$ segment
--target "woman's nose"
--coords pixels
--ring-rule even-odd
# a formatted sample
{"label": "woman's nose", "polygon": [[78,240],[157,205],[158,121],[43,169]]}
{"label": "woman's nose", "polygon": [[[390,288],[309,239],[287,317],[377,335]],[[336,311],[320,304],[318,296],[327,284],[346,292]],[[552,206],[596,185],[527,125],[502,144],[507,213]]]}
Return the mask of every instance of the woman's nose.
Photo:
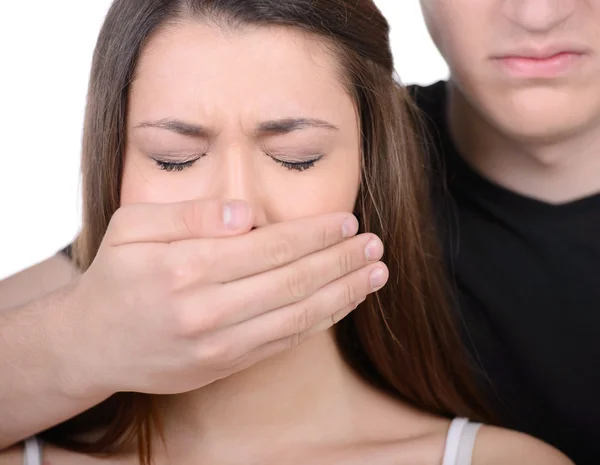
{"label": "woman's nose", "polygon": [[258,227],[267,223],[266,206],[262,204],[264,200],[260,194],[261,190],[261,174],[256,162],[256,155],[247,150],[231,148],[225,153],[217,155],[219,159],[217,170],[215,178],[209,181],[214,183],[216,188],[213,194],[215,197],[234,200],[242,200],[249,204],[252,208],[255,221],[254,227]]}

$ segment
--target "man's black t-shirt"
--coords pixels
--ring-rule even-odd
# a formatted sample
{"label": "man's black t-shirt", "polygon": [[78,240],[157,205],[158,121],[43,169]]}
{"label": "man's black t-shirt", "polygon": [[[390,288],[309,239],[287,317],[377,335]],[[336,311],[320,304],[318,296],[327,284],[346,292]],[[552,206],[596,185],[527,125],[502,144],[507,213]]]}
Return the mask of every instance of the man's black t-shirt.
{"label": "man's black t-shirt", "polygon": [[447,262],[455,289],[467,346],[482,368],[482,381],[504,417],[506,426],[532,434],[560,448],[579,465],[600,465],[600,194],[558,206],[548,204],[516,194],[482,177],[463,161],[452,142],[446,125],[446,84],[441,82],[425,88],[413,87],[412,91],[431,132],[435,200]]}

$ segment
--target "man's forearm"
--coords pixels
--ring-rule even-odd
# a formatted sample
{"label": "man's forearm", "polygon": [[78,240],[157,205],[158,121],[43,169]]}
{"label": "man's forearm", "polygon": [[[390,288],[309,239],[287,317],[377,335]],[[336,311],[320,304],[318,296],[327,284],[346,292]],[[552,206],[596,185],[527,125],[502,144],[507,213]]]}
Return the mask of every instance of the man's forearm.
{"label": "man's forearm", "polygon": [[66,367],[69,362],[68,351],[64,350],[70,343],[60,338],[68,335],[69,331],[62,331],[54,325],[62,318],[54,316],[64,314],[62,306],[67,305],[66,290],[60,290],[30,304],[17,308],[0,312],[0,450],[73,417],[103,400],[102,396],[80,395],[83,390],[80,386],[71,386]]}
{"label": "man's forearm", "polygon": [[73,265],[64,255],[55,255],[10,277],[0,280],[0,311],[6,310],[27,304],[69,284],[80,275],[79,271]]}

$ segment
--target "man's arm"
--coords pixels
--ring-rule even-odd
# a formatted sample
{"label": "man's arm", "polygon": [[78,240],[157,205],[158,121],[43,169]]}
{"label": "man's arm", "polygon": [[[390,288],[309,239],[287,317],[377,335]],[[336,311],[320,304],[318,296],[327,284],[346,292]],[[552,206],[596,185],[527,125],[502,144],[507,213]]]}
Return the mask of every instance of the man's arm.
{"label": "man's arm", "polygon": [[65,375],[64,368],[66,366],[64,354],[59,353],[62,347],[69,345],[62,338],[54,323],[66,306],[70,305],[65,296],[70,285],[40,299],[20,307],[0,311],[0,392],[0,449],[6,448],[28,437],[68,419],[100,402],[105,399],[73,395],[68,386],[70,381]]}
{"label": "man's arm", "polygon": [[52,344],[48,344],[53,317],[64,302],[62,289],[79,276],[79,272],[64,254],[60,253],[0,282],[0,368],[0,450],[7,447],[73,416],[91,407],[103,399],[77,399],[69,395],[65,386],[66,381],[61,375],[57,356],[49,350]]}
{"label": "man's arm", "polygon": [[66,285],[79,275],[78,271],[71,263],[67,257],[61,253],[23,271],[0,281],[0,311],[26,304],[44,296]]}

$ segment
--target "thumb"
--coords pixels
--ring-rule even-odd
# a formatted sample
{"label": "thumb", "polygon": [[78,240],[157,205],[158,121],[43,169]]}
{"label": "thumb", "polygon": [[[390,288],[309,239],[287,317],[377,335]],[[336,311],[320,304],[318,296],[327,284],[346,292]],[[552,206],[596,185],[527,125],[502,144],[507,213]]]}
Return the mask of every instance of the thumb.
{"label": "thumb", "polygon": [[249,231],[253,224],[253,217],[251,207],[245,202],[240,200],[202,199],[168,204],[135,204],[122,207],[113,215],[106,236],[108,244],[112,246],[143,242],[171,242],[191,239],[208,238],[218,238],[238,235]]}

